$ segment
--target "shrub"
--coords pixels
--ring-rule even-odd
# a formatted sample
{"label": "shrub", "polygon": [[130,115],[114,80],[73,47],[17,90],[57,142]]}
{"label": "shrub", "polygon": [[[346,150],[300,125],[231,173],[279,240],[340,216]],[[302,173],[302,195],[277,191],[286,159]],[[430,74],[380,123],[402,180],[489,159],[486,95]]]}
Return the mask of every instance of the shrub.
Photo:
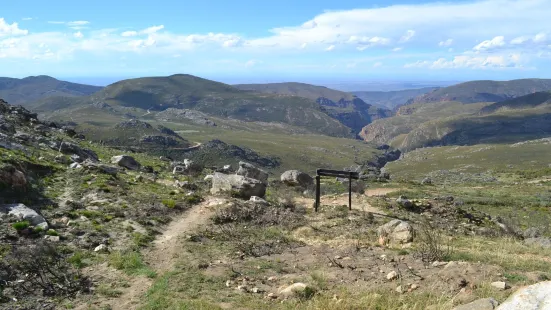
{"label": "shrub", "polygon": [[417,247],[414,253],[414,257],[419,258],[426,263],[430,263],[436,261],[445,261],[452,255],[453,250],[449,242],[445,240],[445,236],[442,235],[441,231],[433,227],[429,222],[425,220],[419,226],[416,238],[417,240]]}
{"label": "shrub", "polygon": [[29,222],[25,220],[26,221],[15,222],[17,223],[12,224],[12,227],[18,231],[24,230],[30,226],[30,224]]}
{"label": "shrub", "polygon": [[58,232],[57,231],[53,229],[49,229],[46,233],[47,235],[52,236],[59,236]]}
{"label": "shrub", "polygon": [[176,201],[171,199],[163,199],[162,202],[162,204],[168,208],[175,208],[176,205]]}

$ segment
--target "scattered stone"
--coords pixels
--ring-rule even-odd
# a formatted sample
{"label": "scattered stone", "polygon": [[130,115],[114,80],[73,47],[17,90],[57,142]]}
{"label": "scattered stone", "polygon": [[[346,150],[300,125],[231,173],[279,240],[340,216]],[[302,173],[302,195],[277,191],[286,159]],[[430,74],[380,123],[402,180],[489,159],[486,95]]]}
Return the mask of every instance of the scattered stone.
{"label": "scattered stone", "polygon": [[273,293],[270,293],[266,296],[269,298],[273,299],[277,299],[278,297],[277,295]]}
{"label": "scattered stone", "polygon": [[249,199],[253,196],[264,197],[266,190],[266,185],[259,180],[246,177],[239,175],[228,175],[216,172],[215,173],[212,180],[211,194],[218,194],[222,192],[228,192],[233,195],[245,199]]}
{"label": "scattered stone", "polygon": [[54,236],[46,235],[45,234],[44,239],[50,242],[58,242],[60,241],[60,237],[58,236]]}
{"label": "scattered stone", "polygon": [[458,306],[452,309],[455,310],[493,310],[498,306],[498,302],[493,298],[482,298],[484,299],[479,299],[467,304]]}
{"label": "scattered stone", "polygon": [[386,275],[386,279],[391,281],[397,279],[398,277],[398,275],[396,271],[392,271]]}
{"label": "scattered stone", "polygon": [[450,263],[445,262],[435,261],[432,264],[433,267],[437,267],[446,266]]}
{"label": "scattered stone", "polygon": [[90,170],[94,170],[99,172],[115,176],[119,171],[119,168],[115,167],[116,166],[111,166],[104,164],[97,163],[90,160],[85,160],[81,165],[85,168]]}
{"label": "scattered stone", "polygon": [[126,155],[120,155],[116,156],[111,157],[111,163],[116,164],[119,166],[126,168],[130,170],[139,170],[141,166],[142,165],[133,158],[133,157]]}
{"label": "scattered stone", "polygon": [[259,288],[255,287],[251,289],[251,292],[254,293],[261,293],[262,292]]}
{"label": "scattered stone", "polygon": [[280,180],[286,184],[290,186],[300,186],[304,188],[308,188],[314,185],[314,179],[309,175],[305,173],[298,170],[288,170],[281,175]]}
{"label": "scattered stone", "polygon": [[432,183],[432,179],[428,177],[424,178],[421,182],[422,185],[431,185]]}
{"label": "scattered stone", "polygon": [[413,207],[413,203],[405,197],[404,196],[400,196],[400,197],[396,199],[396,202],[405,208],[409,208]]}
{"label": "scattered stone", "polygon": [[94,252],[103,253],[108,252],[108,249],[106,245],[105,244],[101,244],[96,247],[95,246]]}
{"label": "scattered stone", "polygon": [[257,196],[251,196],[249,200],[250,201],[256,204],[266,206],[268,205],[268,202],[262,198],[261,198]]}
{"label": "scattered stone", "polygon": [[536,237],[532,238],[528,238],[523,240],[524,244],[529,245],[535,245],[539,246],[543,248],[551,248],[551,240],[550,238],[542,237]]}
{"label": "scattered stone", "polygon": [[505,290],[511,287],[505,282],[501,281],[491,282],[491,286],[500,290]]}
{"label": "scattered stone", "polygon": [[20,220],[27,220],[33,226],[42,228],[43,230],[47,230],[49,227],[45,219],[39,214],[34,210],[28,207],[23,204],[19,203],[20,204],[8,204],[0,206],[0,212],[15,216]]}
{"label": "scattered stone", "polygon": [[379,242],[385,244],[388,242],[392,243],[401,244],[412,242],[414,233],[413,227],[407,222],[396,219],[383,225],[378,228]]}
{"label": "scattered stone", "polygon": [[545,281],[521,288],[514,293],[504,302],[496,310],[526,310],[551,309],[551,281]]}
{"label": "scattered stone", "polygon": [[249,178],[250,178],[261,181],[262,183],[267,184],[268,177],[268,173],[265,171],[260,169],[250,163],[242,162],[243,161],[239,162],[239,168],[236,174],[242,176]]}
{"label": "scattered stone", "polygon": [[400,294],[404,293],[404,291],[402,287],[403,286],[398,286],[395,290],[396,292]]}
{"label": "scattered stone", "polygon": [[279,294],[285,297],[291,297],[306,290],[306,289],[310,287],[306,284],[302,283],[298,282],[300,283],[295,283],[279,291]]}
{"label": "scattered stone", "polygon": [[207,181],[212,181],[212,180],[214,176],[212,175],[206,175],[204,179],[204,181],[205,181],[209,182]]}
{"label": "scattered stone", "polygon": [[82,165],[78,164],[80,163],[74,162],[70,164],[69,167],[71,169],[81,169],[82,167]]}

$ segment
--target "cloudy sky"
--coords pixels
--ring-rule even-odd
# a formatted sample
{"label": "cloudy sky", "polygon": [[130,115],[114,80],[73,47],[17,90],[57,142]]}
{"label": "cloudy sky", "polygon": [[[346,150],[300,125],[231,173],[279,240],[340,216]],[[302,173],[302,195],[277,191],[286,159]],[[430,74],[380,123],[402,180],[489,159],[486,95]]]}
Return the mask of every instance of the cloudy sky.
{"label": "cloudy sky", "polygon": [[63,0],[24,0],[4,2],[0,8],[0,76],[20,77],[45,74],[61,78],[84,77],[112,78],[187,73],[220,80],[239,79],[243,81],[288,80],[308,81],[313,79],[340,80],[437,80],[506,79],[529,77],[551,78],[551,0],[422,1],[404,0],[300,0],[257,1],[253,0],[154,1],[100,0],[79,2]]}

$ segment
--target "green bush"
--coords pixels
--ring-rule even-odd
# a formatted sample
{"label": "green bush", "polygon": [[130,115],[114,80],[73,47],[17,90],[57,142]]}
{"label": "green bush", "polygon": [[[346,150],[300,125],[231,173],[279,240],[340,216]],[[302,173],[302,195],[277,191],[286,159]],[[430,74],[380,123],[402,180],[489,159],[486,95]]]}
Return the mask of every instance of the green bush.
{"label": "green bush", "polygon": [[163,199],[162,202],[162,204],[166,206],[168,208],[175,208],[176,204],[176,201],[171,199]]}
{"label": "green bush", "polygon": [[58,232],[57,231],[53,229],[49,229],[46,233],[47,235],[52,236],[59,236]]}
{"label": "green bush", "polygon": [[30,226],[30,224],[29,222],[25,220],[26,221],[22,221],[12,224],[12,227],[18,231],[24,230]]}

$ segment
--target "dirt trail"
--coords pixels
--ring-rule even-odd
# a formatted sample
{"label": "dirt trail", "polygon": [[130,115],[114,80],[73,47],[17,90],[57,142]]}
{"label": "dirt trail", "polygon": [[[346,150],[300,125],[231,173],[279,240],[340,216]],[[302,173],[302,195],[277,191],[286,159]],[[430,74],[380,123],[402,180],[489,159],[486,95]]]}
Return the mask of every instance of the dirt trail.
{"label": "dirt trail", "polygon": [[[385,195],[392,192],[399,190],[394,188],[373,188],[365,191],[365,195],[359,195],[355,193],[352,194],[352,208],[361,210],[367,212],[378,214],[385,214],[380,210],[372,206],[367,202],[365,198],[367,197]],[[327,205],[332,205],[336,206],[343,205],[348,205],[348,193],[343,193],[345,194],[322,196],[321,199],[321,203]],[[312,207],[314,203],[314,198],[296,198],[295,201],[307,207]]]}
{"label": "dirt trail", "polygon": [[[153,241],[153,245],[148,251],[144,252],[144,259],[148,264],[159,276],[172,269],[181,251],[181,244],[178,239],[206,224],[214,211],[214,207],[219,206],[227,201],[221,198],[209,197],[206,201],[192,208],[172,221],[163,233]],[[140,300],[150,287],[153,281],[145,276],[139,276],[132,282],[130,287],[126,288],[122,296],[109,302],[113,310],[122,309],[120,310],[136,309],[139,305]]]}

